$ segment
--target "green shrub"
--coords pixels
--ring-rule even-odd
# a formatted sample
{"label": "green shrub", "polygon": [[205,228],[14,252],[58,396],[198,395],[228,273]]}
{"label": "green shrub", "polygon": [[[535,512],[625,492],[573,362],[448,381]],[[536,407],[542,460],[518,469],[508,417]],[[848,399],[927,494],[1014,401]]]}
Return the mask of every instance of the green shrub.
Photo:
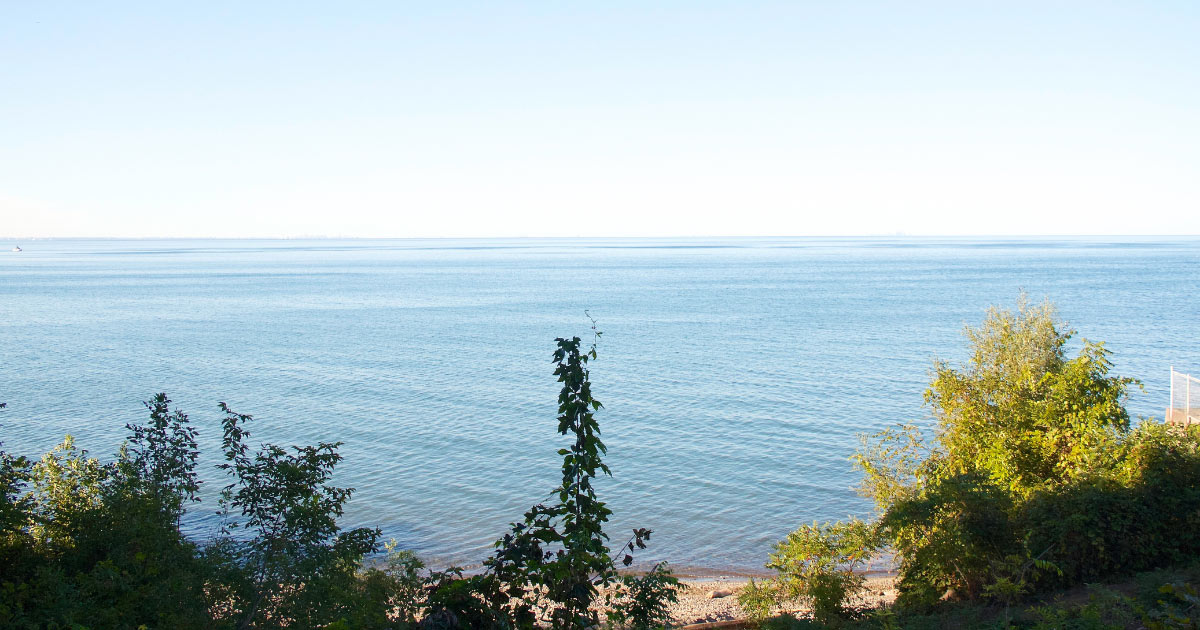
{"label": "green shrub", "polygon": [[1046,581],[1051,587],[1096,580],[1111,575],[1179,564],[1200,555],[1200,455],[1197,451],[1198,440],[1178,428],[1147,423],[1133,431],[1120,442],[1118,465],[1106,472],[1106,476],[1039,492],[1022,504],[1018,517],[1032,547],[1053,549],[1050,556],[1063,571],[1062,579]]}
{"label": "green shrub", "polygon": [[453,568],[446,571],[433,573],[429,579],[429,591],[425,605],[425,614],[420,623],[421,630],[452,630],[456,629],[532,627],[533,618],[522,619],[520,624],[514,623],[509,611],[496,604],[504,601],[501,585],[494,577],[486,575],[464,577],[461,569]]}
{"label": "green shrub", "polygon": [[[20,561],[8,565],[0,593],[0,620],[6,628],[85,625],[91,628],[155,627],[210,628],[204,592],[206,569],[197,557],[196,548],[177,528],[184,504],[193,500],[198,486],[194,470],[196,453],[194,435],[184,414],[169,411],[169,401],[161,394],[147,404],[152,414],[148,426],[130,425],[130,440],[113,464],[103,464],[76,447],[70,436],[36,463],[8,479],[18,481],[6,490],[5,553],[20,551]],[[17,492],[24,492],[20,499],[11,500]]]}
{"label": "green shrub", "polygon": [[770,616],[771,611],[778,601],[779,597],[777,585],[771,581],[757,582],[753,578],[737,593],[737,602],[747,619],[755,626],[761,626]]}
{"label": "green shrub", "polygon": [[924,476],[933,477],[979,470],[1018,497],[1028,496],[1033,491],[1088,477],[1106,458],[1105,447],[1129,427],[1129,417],[1122,404],[1133,379],[1108,376],[1109,353],[1102,344],[1085,341],[1076,358],[1068,359],[1064,348],[1075,333],[1059,321],[1051,304],[1029,305],[1022,296],[1016,312],[992,308],[981,327],[966,329],[973,350],[970,360],[960,368],[938,361],[926,397],[939,423],[937,442],[922,469]]}
{"label": "green shrub", "polygon": [[606,615],[610,626],[640,630],[648,630],[656,628],[665,628],[670,625],[671,617],[669,606],[678,601],[679,580],[675,578],[665,562],[660,562],[654,566],[652,570],[641,576],[628,575],[622,576],[615,593],[608,599],[610,608]]}
{"label": "green shrub", "polygon": [[887,535],[898,556],[900,603],[904,606],[927,607],[951,589],[968,598],[978,597],[990,579],[994,562],[1020,551],[1018,539],[1010,520],[1011,497],[987,477],[978,473],[966,473],[933,480],[912,495],[895,501],[880,521],[882,531]]}
{"label": "green shrub", "polygon": [[790,533],[785,540],[778,543],[766,566],[777,571],[779,576],[774,580],[775,591],[784,598],[796,599],[812,609],[813,618],[820,623],[829,623],[846,614],[851,603],[863,590],[865,578],[855,571],[869,561],[879,546],[875,528],[860,520],[852,519],[844,522],[805,525]]}
{"label": "green shrub", "polygon": [[1143,621],[1149,630],[1194,630],[1200,627],[1200,590],[1190,583],[1168,583],[1159,588],[1159,592],[1162,596],[1151,609],[1144,614]]}
{"label": "green shrub", "polygon": [[423,610],[427,580],[421,573],[425,565],[412,551],[398,550],[394,540],[385,544],[386,558],[382,565],[369,567],[360,571],[349,592],[341,594],[346,607],[343,616],[329,629],[352,630],[407,628],[414,627]]}
{"label": "green shrub", "polygon": [[1139,620],[1138,607],[1132,598],[1110,590],[1097,587],[1089,589],[1087,602],[1080,605],[1046,605],[1033,607],[1029,610],[1034,619],[1033,630],[1123,630],[1136,624]]}
{"label": "green shrub", "polygon": [[[253,418],[234,412],[223,403],[219,406],[225,412],[223,448],[227,462],[219,466],[232,478],[222,493],[223,538],[216,543],[223,553],[211,557],[224,565],[227,588],[223,595],[231,599],[237,628],[319,627],[345,615],[344,597],[353,588],[357,569],[364,555],[376,550],[379,530],[362,528],[343,532],[336,523],[353,491],[328,484],[341,457],[337,452],[340,442],[288,448],[266,443],[253,454],[246,443],[251,434],[243,427]],[[244,531],[244,538],[233,535]]]}
{"label": "green shrub", "polygon": [[929,438],[909,424],[871,436],[855,459],[864,476],[860,492],[874,499],[880,512],[879,529],[898,557],[900,605],[924,608],[952,593],[969,599],[985,597],[1009,604],[1036,590],[1071,585],[1107,576],[1182,562],[1200,552],[1200,432],[1148,422],[1131,428],[1123,403],[1133,379],[1109,376],[1109,354],[1102,344],[1085,341],[1075,358],[1067,357],[1066,348],[1074,333],[1058,321],[1051,305],[1032,306],[1022,297],[1015,312],[992,308],[981,327],[966,329],[973,350],[969,361],[959,368],[937,361],[926,398],[939,425]]}

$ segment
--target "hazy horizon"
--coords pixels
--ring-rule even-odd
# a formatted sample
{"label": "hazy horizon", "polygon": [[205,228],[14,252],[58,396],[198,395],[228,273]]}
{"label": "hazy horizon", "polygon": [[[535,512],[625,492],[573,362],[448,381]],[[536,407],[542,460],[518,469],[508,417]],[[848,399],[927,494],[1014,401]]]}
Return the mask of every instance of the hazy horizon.
{"label": "hazy horizon", "polygon": [[603,235],[569,236],[353,236],[331,235],[259,236],[0,236],[0,242],[69,240],[86,241],[140,241],[157,240],[180,241],[217,241],[221,240],[238,241],[300,241],[304,240],[329,241],[511,241],[578,241],[599,240],[631,241],[770,240],[899,239],[956,240],[961,239],[999,240],[1082,240],[1105,239],[1142,240],[1200,240],[1200,234],[1085,234],[909,234],[881,233],[876,234],[744,235],[682,235],[636,236]]}

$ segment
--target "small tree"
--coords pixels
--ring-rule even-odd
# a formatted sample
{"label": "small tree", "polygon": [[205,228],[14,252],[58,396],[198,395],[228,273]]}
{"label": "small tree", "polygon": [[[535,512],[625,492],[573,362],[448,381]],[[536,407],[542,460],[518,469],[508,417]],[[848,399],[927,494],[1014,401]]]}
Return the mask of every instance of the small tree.
{"label": "small tree", "polygon": [[[246,442],[250,435],[244,427],[252,416],[236,413],[224,403],[219,404],[223,413],[225,464],[220,465],[234,480],[224,488],[220,502],[225,521],[222,531],[227,537],[211,548],[214,557],[225,559],[228,592],[213,592],[216,599],[232,598],[237,628],[291,627],[296,628],[319,627],[343,616],[341,593],[352,589],[356,567],[364,555],[377,549],[379,530],[362,528],[342,532],[336,521],[354,490],[328,484],[341,455],[336,452],[341,443],[320,443],[315,446],[294,446],[290,450],[268,443],[252,455]],[[233,535],[240,530],[248,535],[240,537]]]}
{"label": "small tree", "polygon": [[981,326],[965,329],[971,348],[970,360],[958,368],[944,361],[936,362],[925,398],[939,424],[935,436],[928,440],[911,424],[871,436],[855,459],[864,476],[860,491],[874,499],[882,515],[880,526],[899,556],[901,603],[928,604],[950,590],[967,597],[1002,593],[1005,598],[1026,587],[1037,572],[1059,572],[1046,556],[1053,554],[1053,543],[1030,548],[1029,523],[1020,522],[1028,500],[1107,474],[1129,429],[1129,417],[1122,404],[1134,379],[1107,376],[1111,365],[1104,345],[1085,341],[1074,359],[1065,352],[1074,332],[1059,321],[1051,304],[1032,305],[1022,294],[1015,311],[991,308]]}
{"label": "small tree", "polygon": [[766,567],[778,571],[778,576],[771,586],[783,599],[797,599],[812,609],[814,619],[821,623],[831,623],[846,614],[851,603],[863,590],[865,579],[858,571],[869,561],[879,546],[875,529],[870,525],[858,519],[832,523],[804,525],[788,535],[786,539],[777,544]]}
{"label": "small tree", "polygon": [[338,624],[330,625],[329,630],[340,628],[347,629],[405,628],[416,626],[417,618],[423,607],[426,577],[420,574],[425,565],[413,552],[397,549],[396,541],[392,540],[385,544],[386,558],[382,566],[374,566],[360,571],[355,590],[346,597],[351,608]]}
{"label": "small tree", "polygon": [[737,603],[750,623],[752,627],[760,627],[769,619],[773,607],[779,603],[779,590],[776,583],[770,580],[757,582],[752,578],[737,594]]}
{"label": "small tree", "polygon": [[88,456],[88,451],[77,447],[72,436],[67,434],[62,442],[31,466],[32,498],[34,499],[30,531],[37,546],[45,553],[60,553],[75,546],[75,537],[87,515],[102,508],[105,494],[105,485],[113,474],[113,469]]}
{"label": "small tree", "polygon": [[941,360],[935,364],[933,380],[925,396],[941,426],[937,446],[926,467],[927,477],[979,470],[1020,496],[1087,476],[1094,468],[1102,445],[1129,428],[1129,416],[1123,406],[1129,386],[1137,383],[1136,379],[1107,376],[1111,363],[1103,344],[1085,341],[1076,358],[1068,359],[1064,348],[1075,333],[1058,320],[1052,304],[1031,305],[1023,294],[1019,299],[1017,312],[992,307],[981,327],[965,329],[973,351],[969,362],[958,369]]}
{"label": "small tree", "polygon": [[[600,427],[593,414],[603,406],[592,394],[587,362],[597,357],[595,342],[584,352],[579,337],[555,339],[558,346],[552,358],[556,365],[554,373],[560,383],[558,432],[574,437],[569,447],[557,451],[562,457],[562,483],[549,495],[556,502],[536,505],[496,544],[497,552],[485,563],[489,574],[481,579],[493,610],[504,610],[513,625],[527,628],[536,622],[539,611],[554,628],[584,628],[598,624],[597,612],[592,607],[600,588],[612,586],[618,574],[603,528],[612,512],[597,496],[592,482],[598,474],[612,475],[602,459],[607,450],[600,438]],[[632,564],[632,551],[643,548],[652,531],[637,528],[620,551],[624,565]]]}
{"label": "small tree", "polygon": [[195,469],[197,458],[199,453],[195,429],[190,425],[187,415],[178,409],[170,410],[170,400],[165,393],[159,393],[149,402],[144,403],[150,413],[149,425],[126,424],[126,428],[130,431],[127,447],[123,450],[119,459],[119,466],[132,491],[143,493],[160,507],[165,517],[175,522],[176,528],[187,504],[200,501],[197,495],[200,485]]}

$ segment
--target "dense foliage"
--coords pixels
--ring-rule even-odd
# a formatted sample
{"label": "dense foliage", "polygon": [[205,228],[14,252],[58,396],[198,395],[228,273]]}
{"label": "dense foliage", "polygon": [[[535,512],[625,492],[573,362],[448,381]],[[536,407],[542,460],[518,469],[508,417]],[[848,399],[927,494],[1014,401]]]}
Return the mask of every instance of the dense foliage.
{"label": "dense foliage", "polygon": [[[546,624],[563,629],[597,625],[603,591],[613,626],[644,628],[665,626],[678,583],[663,564],[644,576],[619,575],[603,527],[612,512],[598,499],[592,481],[598,473],[611,474],[601,458],[606,451],[594,413],[602,407],[592,396],[587,363],[596,357],[595,345],[585,352],[578,337],[557,340],[555,373],[560,383],[558,430],[573,442],[561,451],[563,480],[547,503],[535,506],[498,543],[482,574],[466,576],[460,568],[428,572],[419,558],[388,543],[384,561],[364,564],[363,559],[381,549],[377,529],[342,530],[337,522],[354,490],[331,485],[340,442],[294,447],[249,444],[251,416],[236,413],[223,403],[223,470],[229,481],[220,494],[221,530],[200,543],[183,536],[179,527],[187,507],[199,501],[197,431],[163,393],[148,402],[149,420],[146,425],[127,425],[128,438],[113,462],[104,463],[76,447],[71,437],[36,462],[0,451],[0,629],[245,629],[528,628]],[[639,528],[618,551],[626,566],[651,533]]]}
{"label": "dense foliage", "polygon": [[1094,584],[1016,606],[998,606],[981,600],[948,602],[932,608],[920,610],[886,607],[862,611],[856,615],[825,622],[783,614],[761,621],[761,627],[770,630],[800,630],[834,628],[842,630],[1195,630],[1200,627],[1200,596],[1195,585],[1200,582],[1200,564],[1185,567],[1142,573],[1113,584]]}
{"label": "dense foliage", "polygon": [[946,599],[984,600],[1007,606],[1037,592],[1180,563],[1200,553],[1200,442],[1198,432],[1149,420],[1133,427],[1123,404],[1133,379],[1110,376],[1109,353],[1102,344],[1084,340],[1074,358],[1065,351],[1074,334],[1060,322],[1049,304],[1031,305],[1022,297],[1015,311],[991,309],[982,325],[965,331],[973,353],[962,367],[936,362],[926,398],[937,422],[931,436],[910,424],[867,437],[855,461],[863,473],[862,494],[874,499],[881,516],[870,526],[853,521],[819,530],[805,526],[779,545],[779,554],[790,554],[784,563],[771,556],[783,582],[799,584],[790,594],[812,594],[823,588],[827,601],[809,596],[815,611],[836,610],[852,599],[855,583],[850,577],[839,582],[848,588],[830,588],[855,562],[839,543],[843,527],[862,533],[860,547],[887,546],[894,554],[899,573],[899,607],[920,610]]}

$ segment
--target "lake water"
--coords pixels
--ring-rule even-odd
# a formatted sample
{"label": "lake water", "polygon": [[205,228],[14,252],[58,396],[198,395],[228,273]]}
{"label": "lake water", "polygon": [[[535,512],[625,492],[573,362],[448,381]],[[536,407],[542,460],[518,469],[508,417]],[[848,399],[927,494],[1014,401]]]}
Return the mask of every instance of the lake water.
{"label": "lake water", "polygon": [[197,537],[212,531],[220,432],[218,400],[254,417],[254,439],[280,443],[344,442],[338,482],[356,488],[344,524],[373,525],[435,562],[479,563],[496,537],[559,482],[555,384],[551,359],[555,336],[588,334],[590,312],[604,333],[592,375],[613,476],[598,489],[613,509],[614,546],[635,526],[655,530],[644,560],[667,559],[679,567],[721,572],[760,569],[772,544],[801,523],[870,513],[851,489],[857,478],[848,461],[860,434],[908,420],[929,421],[921,400],[932,358],[964,359],[963,324],[977,324],[991,304],[1012,305],[1022,287],[1034,298],[1050,297],[1082,337],[1108,342],[1118,373],[1146,381],[1127,405],[1133,414],[1160,416],[1167,403],[1168,366],[1199,372],[1200,239],[816,239],[536,240],[26,241],[20,253],[0,251],[0,399],[10,405],[0,416],[0,437],[7,450],[36,456],[70,433],[96,455],[112,456],[124,434],[123,424],[146,417],[140,402],[165,390],[201,430],[207,497],[187,523]]}

